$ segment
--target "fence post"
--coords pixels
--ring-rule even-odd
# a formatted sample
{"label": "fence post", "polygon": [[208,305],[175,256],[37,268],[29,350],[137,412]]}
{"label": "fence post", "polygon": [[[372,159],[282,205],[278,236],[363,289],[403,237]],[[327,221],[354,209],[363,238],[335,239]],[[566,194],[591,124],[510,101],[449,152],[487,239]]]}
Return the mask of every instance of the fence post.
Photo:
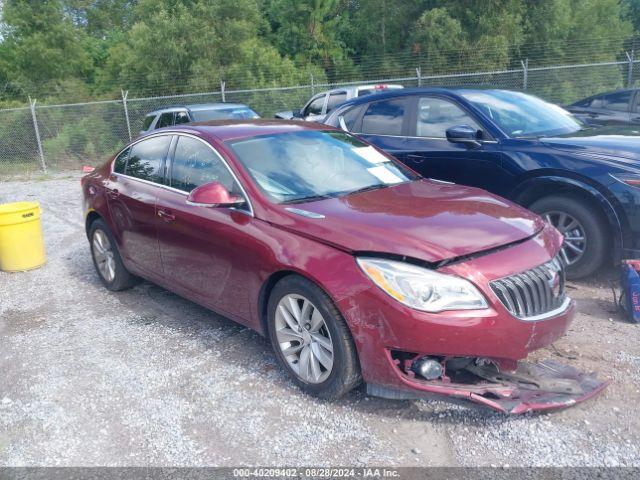
{"label": "fence post", "polygon": [[121,92],[124,109],[125,116],[126,122],[129,138],[130,142],[132,139],[132,135],[131,130],[130,121],[127,102],[128,92],[121,89]]}
{"label": "fence post", "polygon": [[417,82],[417,86],[420,87],[421,85],[421,67],[417,67],[416,70]]}
{"label": "fence post", "polygon": [[634,49],[632,49],[630,55],[629,52],[625,52],[625,54],[628,60],[628,70],[627,83],[627,87],[631,87],[633,83],[633,76],[634,54]]}
{"label": "fence post", "polygon": [[28,96],[29,101],[33,124],[36,138],[41,164],[43,172],[47,173],[47,170],[44,157],[43,152],[37,119],[35,110],[36,100],[32,100],[30,96]]}
{"label": "fence post", "polygon": [[312,92],[312,96],[315,95],[315,89],[314,78],[313,73],[310,73],[311,88]]}
{"label": "fence post", "polygon": [[526,60],[521,60],[521,64],[523,69],[523,90],[527,91],[528,83],[528,58],[524,59]]}
{"label": "fence post", "polygon": [[221,97],[223,103],[225,103],[226,102],[225,89],[226,82],[221,79],[220,79]]}

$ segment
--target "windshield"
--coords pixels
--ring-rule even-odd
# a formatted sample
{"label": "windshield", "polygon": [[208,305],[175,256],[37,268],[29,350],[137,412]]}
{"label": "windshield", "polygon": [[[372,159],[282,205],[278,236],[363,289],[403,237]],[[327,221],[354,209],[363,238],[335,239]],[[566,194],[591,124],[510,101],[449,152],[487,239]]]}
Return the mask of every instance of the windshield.
{"label": "windshield", "polygon": [[560,135],[573,133],[582,129],[582,124],[568,112],[560,107],[533,96],[518,92],[502,91],[461,91],[460,94],[480,110],[510,136],[518,138],[527,137],[539,137]]}
{"label": "windshield", "polygon": [[259,115],[248,107],[235,107],[231,108],[226,108],[192,111],[192,114],[196,122],[200,122],[213,120],[232,119],[253,119],[260,118]]}
{"label": "windshield", "polygon": [[292,203],[339,196],[361,191],[380,188],[417,179],[420,177],[394,161],[374,148],[346,133],[329,131],[301,131],[303,132],[273,134],[228,142],[242,165],[247,170],[261,190],[271,199],[278,203]]}

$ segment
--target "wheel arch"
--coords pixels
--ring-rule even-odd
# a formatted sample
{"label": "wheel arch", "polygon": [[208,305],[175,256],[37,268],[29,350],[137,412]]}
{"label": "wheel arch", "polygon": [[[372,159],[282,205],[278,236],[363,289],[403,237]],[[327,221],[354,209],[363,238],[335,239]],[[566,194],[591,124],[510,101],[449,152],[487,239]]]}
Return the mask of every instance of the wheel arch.
{"label": "wheel arch", "polygon": [[511,198],[517,203],[527,208],[541,198],[552,195],[568,195],[580,198],[594,205],[604,216],[611,230],[610,237],[613,243],[614,258],[620,258],[626,230],[624,223],[624,216],[620,214],[620,208],[616,208],[616,201],[608,193],[605,187],[594,183],[588,179],[576,178],[555,174],[543,174],[525,179],[518,184],[512,191]]}
{"label": "wheel arch", "polygon": [[87,236],[88,237],[89,237],[89,233],[91,226],[96,220],[101,219],[102,219],[102,216],[94,210],[90,210],[92,211],[89,211],[85,218],[85,232]]}
{"label": "wheel arch", "polygon": [[326,294],[337,308],[337,303],[333,297],[320,281],[297,269],[284,267],[286,268],[272,272],[263,283],[260,289],[258,297],[258,315],[261,332],[265,338],[269,338],[268,323],[268,303],[270,295],[277,283],[289,276],[298,276],[306,279],[314,284]]}

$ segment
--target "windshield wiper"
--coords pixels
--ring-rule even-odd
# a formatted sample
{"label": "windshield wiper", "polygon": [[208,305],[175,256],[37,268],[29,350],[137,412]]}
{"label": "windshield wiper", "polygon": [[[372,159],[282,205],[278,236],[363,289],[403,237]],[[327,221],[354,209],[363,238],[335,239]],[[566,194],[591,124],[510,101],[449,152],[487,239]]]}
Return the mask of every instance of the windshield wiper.
{"label": "windshield wiper", "polygon": [[378,185],[373,185],[354,190],[355,191],[348,192],[348,195],[361,193],[369,191],[374,190],[380,189],[389,186],[388,184],[376,184]]}
{"label": "windshield wiper", "polygon": [[326,199],[355,194],[387,187],[391,184],[377,184],[375,185],[371,185],[354,190],[350,190],[332,193],[333,194],[327,194],[313,195],[302,197],[298,197],[287,200],[281,201],[280,204],[292,204],[304,202],[311,201]]}
{"label": "windshield wiper", "polygon": [[334,198],[335,195],[324,194],[322,195],[313,195],[301,197],[294,198],[280,202],[280,204],[292,204],[319,200],[331,198]]}
{"label": "windshield wiper", "polygon": [[390,186],[390,184],[378,184],[374,185],[371,185],[354,190],[341,192],[337,195],[349,195],[356,194],[383,188]]}

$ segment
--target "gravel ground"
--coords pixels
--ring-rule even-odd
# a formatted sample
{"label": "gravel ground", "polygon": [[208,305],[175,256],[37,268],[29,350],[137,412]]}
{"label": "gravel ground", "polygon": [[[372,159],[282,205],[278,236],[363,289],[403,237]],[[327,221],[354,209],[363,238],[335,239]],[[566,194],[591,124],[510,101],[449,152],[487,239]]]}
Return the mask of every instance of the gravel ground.
{"label": "gravel ground", "polygon": [[576,407],[550,414],[509,417],[478,408],[460,406],[441,401],[390,401],[368,397],[358,390],[335,404],[304,396],[279,369],[266,341],[253,332],[147,282],[127,292],[110,293],[100,285],[91,262],[80,213],[79,176],[74,174],[0,183],[0,202],[30,199],[41,201],[48,262],[44,267],[27,273],[0,274],[0,466],[199,466],[276,465],[501,466],[640,466],[640,416],[633,410],[640,402],[640,326],[629,324],[615,311],[609,284],[615,273],[605,271],[595,279],[571,285],[571,295],[578,300],[579,312],[570,332],[553,349],[536,352],[536,357],[553,357],[614,380],[604,394]]}

